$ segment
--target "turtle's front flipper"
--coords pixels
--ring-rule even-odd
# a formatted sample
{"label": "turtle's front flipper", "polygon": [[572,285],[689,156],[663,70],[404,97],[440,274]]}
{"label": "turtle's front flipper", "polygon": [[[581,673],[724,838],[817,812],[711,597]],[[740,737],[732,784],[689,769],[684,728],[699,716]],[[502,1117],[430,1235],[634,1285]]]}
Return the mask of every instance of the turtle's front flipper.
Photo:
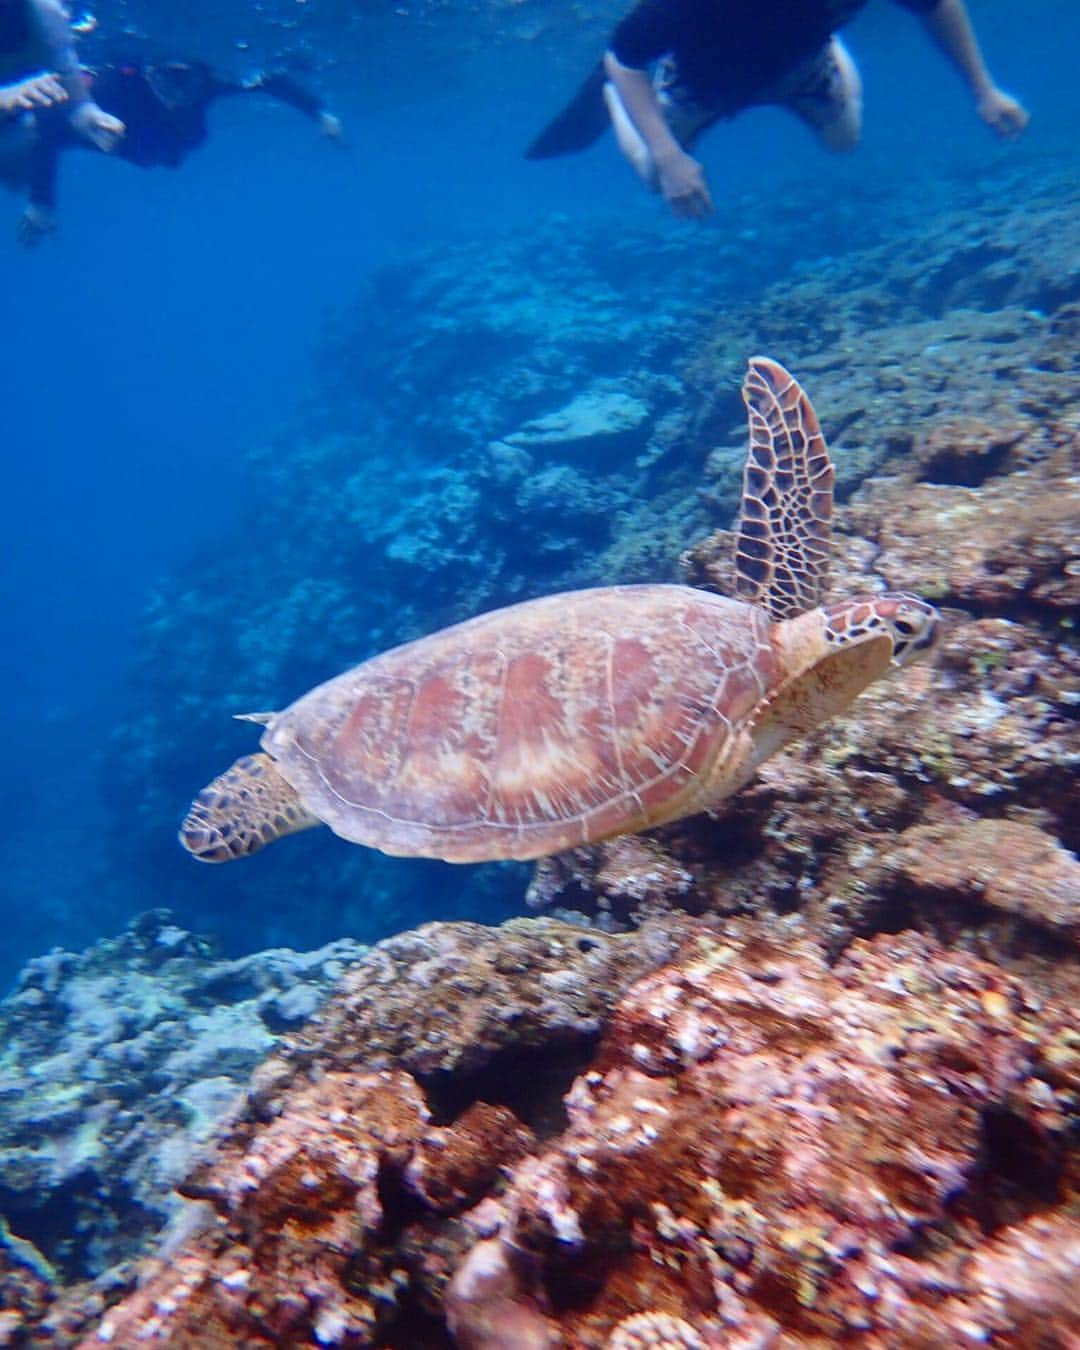
{"label": "turtle's front flipper", "polygon": [[828,577],[834,472],[812,405],[797,381],[780,365],[764,357],[751,358],[742,391],[749,417],[749,450],[745,469],[742,507],[735,549],[738,597],[765,608],[775,621],[787,619],[816,607],[824,598]]}
{"label": "turtle's front flipper", "polygon": [[322,823],[303,807],[295,791],[279,773],[271,757],[263,752],[241,758],[199,793],[190,808],[179,833],[181,844],[199,860],[206,862],[224,862],[251,854],[281,837]]}

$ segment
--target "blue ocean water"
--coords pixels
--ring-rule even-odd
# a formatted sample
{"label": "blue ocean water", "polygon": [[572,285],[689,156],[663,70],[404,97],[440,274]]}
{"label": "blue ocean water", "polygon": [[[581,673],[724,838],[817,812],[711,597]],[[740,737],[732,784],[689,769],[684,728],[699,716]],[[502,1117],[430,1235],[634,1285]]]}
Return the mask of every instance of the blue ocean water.
{"label": "blue ocean water", "polygon": [[[315,902],[294,908],[254,898],[271,865],[244,881],[194,866],[164,835],[152,866],[125,867],[122,809],[114,785],[138,783],[109,733],[132,715],[131,673],[145,634],[141,616],[163,580],[199,558],[258,549],[258,520],[239,526],[258,485],[249,452],[281,441],[299,410],[321,399],[323,425],[335,417],[320,391],[319,337],[329,312],[350,304],[381,265],[424,249],[544,226],[564,236],[599,220],[608,231],[652,229],[708,256],[717,226],[678,227],[633,182],[608,141],[581,157],[532,166],[520,150],[590,64],[619,5],[591,10],[550,2],[503,7],[316,7],[302,20],[293,4],[166,15],[155,4],[99,6],[100,30],[144,35],[182,55],[205,56],[237,73],[302,49],[309,80],[345,120],[347,145],[331,146],[292,111],[256,98],[214,108],[211,142],[178,171],[143,171],[86,154],[66,157],[59,235],[31,254],[14,243],[17,200],[0,196],[10,227],[0,230],[0,284],[7,335],[0,373],[7,488],[0,503],[6,658],[0,670],[0,734],[7,751],[0,844],[0,914],[7,938],[0,956],[0,986],[26,958],[56,945],[81,946],[140,910],[168,902],[182,924],[219,928],[232,947],[313,943],[355,927],[355,917]],[[1079,114],[1074,67],[1080,23],[1074,0],[1041,0],[1036,9],[1006,0],[972,0],[971,9],[994,73],[1032,109],[1032,127],[1018,146],[998,147],[970,111],[962,88],[907,15],[878,0],[850,28],[868,94],[865,145],[854,158],[831,161],[779,113],[757,112],[714,131],[701,150],[717,194],[772,194],[795,207],[809,180],[862,201],[867,183],[933,197],[927,210],[1016,157],[1057,157],[1074,147]],[[523,879],[473,884],[461,873],[418,867],[414,909],[370,916],[365,938],[425,917],[511,913]],[[817,240],[812,214],[804,226],[807,252],[842,252],[845,239]],[[295,844],[312,868],[335,866],[314,837]],[[177,820],[199,780],[174,782]],[[131,858],[147,852],[132,799]],[[238,885],[248,896],[238,919],[230,910]],[[772,220],[761,214],[753,228],[767,235]]]}

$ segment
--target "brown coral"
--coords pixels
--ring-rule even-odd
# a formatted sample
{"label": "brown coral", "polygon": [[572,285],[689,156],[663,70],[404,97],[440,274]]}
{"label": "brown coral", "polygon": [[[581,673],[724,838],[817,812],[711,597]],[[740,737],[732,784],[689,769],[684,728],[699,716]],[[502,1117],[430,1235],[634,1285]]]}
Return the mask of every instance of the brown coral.
{"label": "brown coral", "polygon": [[105,1317],[96,1339],[122,1345],[147,1340],[173,1346],[195,1345],[370,1344],[378,1327],[395,1313],[400,1279],[392,1261],[385,1260],[377,1237],[385,1216],[381,1189],[389,1175],[398,1176],[426,1122],[426,1108],[413,1081],[401,1073],[354,1074],[333,1073],[294,1094],[289,1111],[259,1130],[249,1127],[217,1165],[203,1169],[182,1188],[188,1196],[209,1201],[217,1216],[179,1252],[160,1263],[151,1281]]}
{"label": "brown coral", "polygon": [[[217,1153],[183,1188],[202,1204],[83,1345],[328,1345],[444,1350],[448,1335],[464,1350],[601,1350],[602,1346],[771,1344],[783,1350],[846,1339],[873,1350],[963,1342],[973,1325],[1009,1345],[1038,1330],[1046,1345],[1065,1346],[1076,1325],[1074,1284],[1080,1252],[1080,1051],[1072,1011],[1080,991],[1080,971],[1058,970],[1053,993],[912,933],[857,942],[834,968],[791,920],[697,926],[676,958],[627,989],[565,1100],[566,1121],[538,1142],[504,1105],[474,1101],[445,1124],[434,1124],[416,1079],[398,1067],[364,1071],[340,1065],[339,1016],[305,1036],[306,1065],[252,1099]],[[522,926],[508,936],[505,957],[521,950]],[[498,967],[500,938],[495,933],[484,957]],[[72,1344],[57,1313],[53,1344]]]}
{"label": "brown coral", "polygon": [[951,901],[979,901],[991,908],[1045,928],[1071,942],[1080,944],[1080,862],[1043,831],[1022,821],[985,819],[955,812],[939,822],[914,827],[900,835],[900,846],[886,861],[896,871],[895,884],[931,903],[946,905]]}
{"label": "brown coral", "polygon": [[[941,1335],[957,1335],[986,1289],[986,1270],[968,1256],[984,1249],[982,1233],[1024,1221],[1070,1185],[1066,1158],[1080,1077],[1080,1055],[1067,1002],[1029,1001],[1023,986],[984,964],[910,937],[859,943],[834,973],[805,944],[705,938],[677,964],[642,980],[621,1004],[593,1069],[579,1080],[568,1099],[571,1126],[547,1151],[519,1165],[503,1207],[503,1296],[516,1273],[515,1304],[562,1310],[559,1323],[568,1345],[595,1347],[634,1311],[680,1308],[726,1335],[765,1332],[791,1346],[858,1336],[866,1346],[905,1345],[947,1282],[955,1299]],[[1063,1307],[1069,1245],[1080,1229],[1064,1209],[1058,1263],[1047,1272],[1046,1307]]]}

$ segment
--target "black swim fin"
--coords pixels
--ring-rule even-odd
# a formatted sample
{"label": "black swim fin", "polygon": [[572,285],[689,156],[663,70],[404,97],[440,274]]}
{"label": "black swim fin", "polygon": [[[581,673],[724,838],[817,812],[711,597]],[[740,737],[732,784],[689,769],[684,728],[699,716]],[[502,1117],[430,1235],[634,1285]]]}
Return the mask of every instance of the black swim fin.
{"label": "black swim fin", "polygon": [[602,63],[598,62],[569,103],[544,129],[525,151],[525,159],[536,160],[558,157],[582,151],[599,139],[609,125],[609,117],[603,95],[603,88],[606,78]]}

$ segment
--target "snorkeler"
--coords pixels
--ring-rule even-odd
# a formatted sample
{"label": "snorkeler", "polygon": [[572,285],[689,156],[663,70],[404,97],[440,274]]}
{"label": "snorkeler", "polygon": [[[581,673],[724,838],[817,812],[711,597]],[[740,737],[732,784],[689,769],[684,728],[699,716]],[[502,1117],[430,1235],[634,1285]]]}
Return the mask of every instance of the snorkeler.
{"label": "snorkeler", "polygon": [[64,123],[71,133],[105,152],[112,150],[124,132],[123,122],[107,113],[91,97],[82,76],[74,49],[67,14],[57,0],[0,0],[0,128],[14,135],[19,129],[14,125],[37,110],[60,108]]}
{"label": "snorkeler", "polygon": [[[857,146],[862,126],[862,88],[857,66],[835,31],[864,7],[868,0],[641,0],[614,30],[608,51],[570,103],[527,149],[527,158],[542,159],[579,151],[595,141],[611,123],[621,152],[649,188],[662,194],[678,217],[701,218],[713,209],[702,165],[687,152],[706,128],[751,106],[772,105],[787,108],[812,129],[827,148],[840,152]],[[1027,111],[990,78],[963,0],[896,0],[919,15],[930,37],[958,70],[973,95],[979,116],[1004,140],[1020,135],[1028,121]]]}
{"label": "snorkeler", "polygon": [[[324,135],[338,140],[342,130],[339,120],[325,109],[319,99],[283,72],[260,73],[242,82],[221,77],[202,61],[133,62],[106,63],[83,73],[87,85],[100,105],[124,120],[128,132],[115,151],[117,157],[140,167],[177,167],[208,139],[207,111],[216,99],[237,94],[262,92],[285,103],[317,121]],[[30,199],[17,230],[23,244],[33,246],[55,227],[56,191],[60,154],[79,145],[53,107],[35,113],[33,132],[20,168],[22,182]],[[6,176],[9,182],[14,178],[9,166]]]}

